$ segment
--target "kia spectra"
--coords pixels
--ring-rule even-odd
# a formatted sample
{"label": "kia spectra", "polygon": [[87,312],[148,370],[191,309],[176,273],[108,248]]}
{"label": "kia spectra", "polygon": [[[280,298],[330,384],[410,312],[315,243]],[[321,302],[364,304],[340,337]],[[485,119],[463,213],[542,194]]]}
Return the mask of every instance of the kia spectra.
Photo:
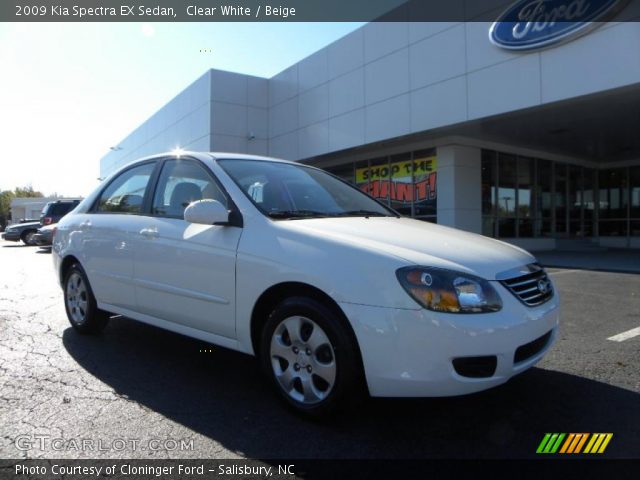
{"label": "kia spectra", "polygon": [[362,394],[380,397],[423,397],[464,395],[499,385],[538,362],[553,344],[558,334],[559,298],[551,279],[531,254],[512,245],[482,236],[405,217],[348,183],[320,169],[288,161],[246,155],[184,152],[145,158],[128,165],[111,176],[58,224],[53,243],[54,266],[63,292],[67,317],[75,330],[83,334],[99,334],[112,315],[119,315],[255,356],[275,391],[291,408],[309,415],[321,415],[354,403]]}

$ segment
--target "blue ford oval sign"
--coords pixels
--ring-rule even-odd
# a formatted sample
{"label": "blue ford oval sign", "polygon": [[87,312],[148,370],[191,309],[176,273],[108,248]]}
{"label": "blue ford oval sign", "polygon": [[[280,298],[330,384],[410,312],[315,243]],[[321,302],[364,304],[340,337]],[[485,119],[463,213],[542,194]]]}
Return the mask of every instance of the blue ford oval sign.
{"label": "blue ford oval sign", "polygon": [[629,0],[520,0],[509,7],[493,24],[490,29],[489,35],[491,42],[500,47],[513,50],[529,50],[545,47],[574,38],[585,33],[599,24],[594,22],[603,21],[614,15],[627,4]]}

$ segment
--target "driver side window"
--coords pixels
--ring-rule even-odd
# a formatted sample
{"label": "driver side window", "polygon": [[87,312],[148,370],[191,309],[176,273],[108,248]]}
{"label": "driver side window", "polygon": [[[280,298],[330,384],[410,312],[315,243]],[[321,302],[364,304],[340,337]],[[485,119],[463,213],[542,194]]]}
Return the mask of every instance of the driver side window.
{"label": "driver side window", "polygon": [[185,209],[191,202],[204,199],[212,199],[218,201],[228,209],[228,203],[225,196],[211,176],[205,169],[194,161],[177,159],[165,162],[159,179],[152,206],[153,215],[175,218],[183,218]]}

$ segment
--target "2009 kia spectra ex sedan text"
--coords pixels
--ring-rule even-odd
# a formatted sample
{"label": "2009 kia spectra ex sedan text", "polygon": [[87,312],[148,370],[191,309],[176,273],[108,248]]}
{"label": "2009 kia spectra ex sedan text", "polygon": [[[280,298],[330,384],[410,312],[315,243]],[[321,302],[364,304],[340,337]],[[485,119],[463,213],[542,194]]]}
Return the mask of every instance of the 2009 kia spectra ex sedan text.
{"label": "2009 kia spectra ex sedan text", "polygon": [[478,235],[402,217],[353,186],[321,170],[292,162],[245,155],[181,152],[142,159],[116,172],[59,223],[53,244],[54,262],[64,293],[65,308],[72,326],[81,333],[98,333],[114,313],[256,356],[279,394],[295,410],[319,415],[351,402],[364,390],[375,396],[451,396],[479,391],[502,383],[538,362],[556,339],[559,317],[559,298],[549,277],[530,254],[516,247]]}

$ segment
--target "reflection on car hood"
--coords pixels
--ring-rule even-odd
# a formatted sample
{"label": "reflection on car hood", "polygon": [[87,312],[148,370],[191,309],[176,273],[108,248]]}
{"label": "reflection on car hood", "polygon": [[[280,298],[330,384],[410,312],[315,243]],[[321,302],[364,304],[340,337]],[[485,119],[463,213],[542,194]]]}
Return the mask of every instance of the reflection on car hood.
{"label": "reflection on car hood", "polygon": [[41,225],[39,221],[35,221],[37,222],[31,222],[16,224],[9,225],[7,228],[8,229],[18,230],[30,227],[38,226],[39,227]]}
{"label": "reflection on car hood", "polygon": [[282,228],[303,233],[307,233],[345,243],[356,243],[362,247],[400,257],[410,263],[464,271],[492,280],[496,278],[496,274],[517,267],[535,262],[535,258],[526,251],[515,246],[480,235],[408,218],[382,217],[351,217],[347,218],[325,218],[283,221],[278,222]]}

